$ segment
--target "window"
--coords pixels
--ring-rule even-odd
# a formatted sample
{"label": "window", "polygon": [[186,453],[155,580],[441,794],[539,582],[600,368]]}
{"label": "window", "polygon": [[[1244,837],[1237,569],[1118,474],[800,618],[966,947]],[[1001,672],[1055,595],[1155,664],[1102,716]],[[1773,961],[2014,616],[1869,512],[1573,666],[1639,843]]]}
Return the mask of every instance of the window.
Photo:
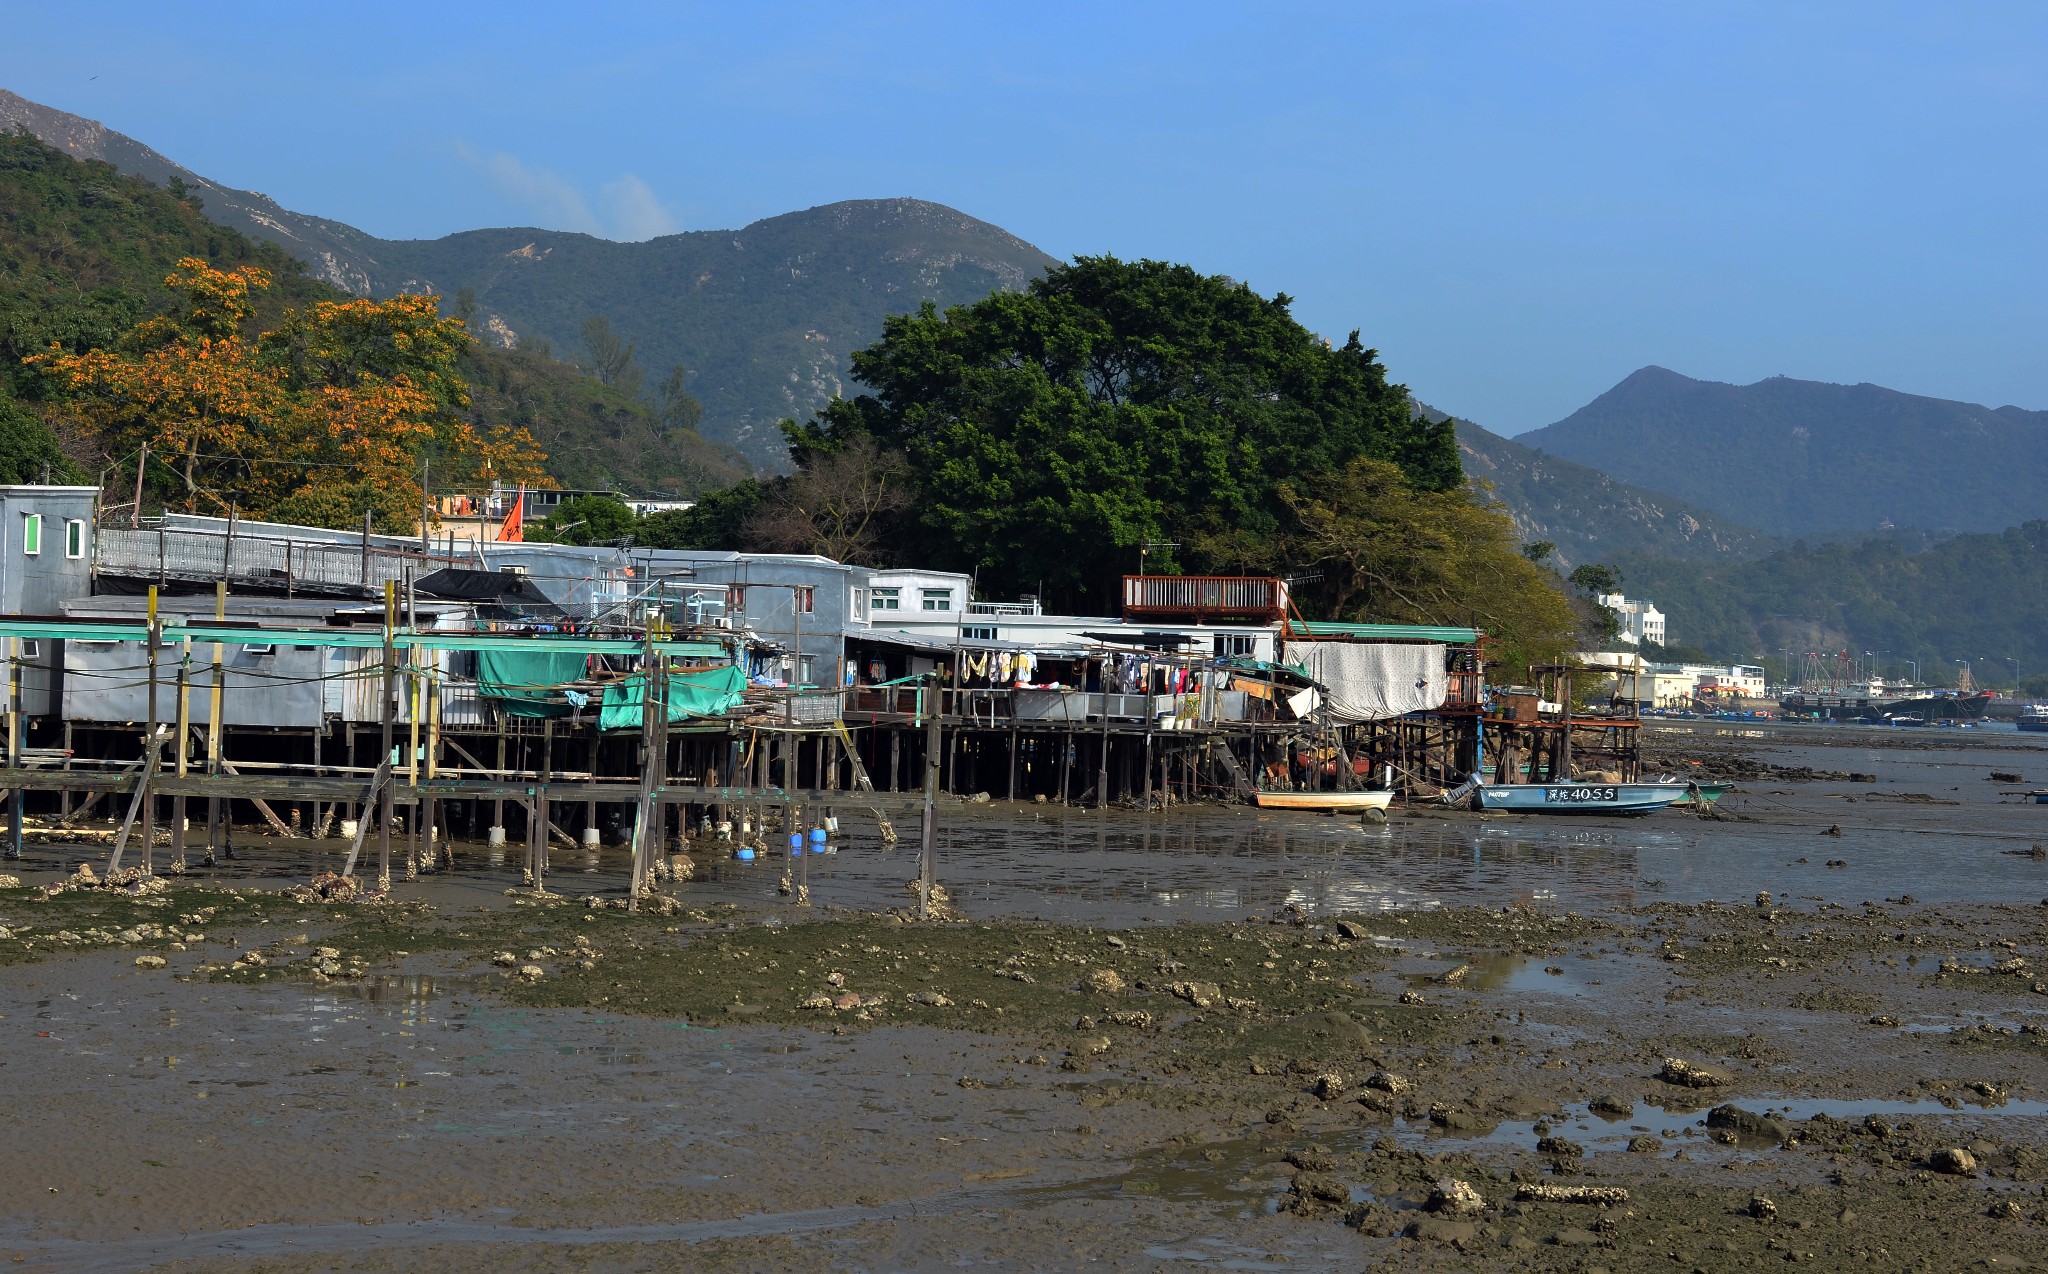
{"label": "window", "polygon": [[954,609],[953,600],[953,593],[951,589],[935,589],[927,588],[921,590],[921,609],[928,612],[935,611],[950,611]]}
{"label": "window", "polygon": [[24,520],[23,551],[25,555],[39,555],[41,550],[42,514],[26,514]]}
{"label": "window", "polygon": [[66,558],[76,559],[83,557],[85,552],[85,521],[77,519],[66,519]]}
{"label": "window", "polygon": [[884,588],[878,587],[871,591],[870,609],[877,611],[896,611],[901,609],[901,589],[893,587]]}
{"label": "window", "polygon": [[965,626],[962,631],[963,639],[991,641],[997,640],[998,630],[996,626]]}
{"label": "window", "polygon": [[815,607],[815,586],[803,586],[794,589],[795,604],[801,613],[808,614],[814,613]]}
{"label": "window", "polygon": [[1216,635],[1214,639],[1214,651],[1218,657],[1254,657],[1257,649],[1257,638],[1253,636],[1227,635]]}
{"label": "window", "polygon": [[857,620],[864,619],[868,609],[868,593],[866,589],[860,588],[854,588],[852,595],[852,615]]}
{"label": "window", "polygon": [[745,612],[745,588],[741,586],[732,586],[728,594],[728,607],[731,612]]}
{"label": "window", "polygon": [[40,659],[42,653],[39,639],[23,639],[20,644],[19,652],[21,658],[31,660]]}
{"label": "window", "polygon": [[814,684],[816,655],[801,655],[798,660],[798,672],[796,680],[798,684],[805,685]]}

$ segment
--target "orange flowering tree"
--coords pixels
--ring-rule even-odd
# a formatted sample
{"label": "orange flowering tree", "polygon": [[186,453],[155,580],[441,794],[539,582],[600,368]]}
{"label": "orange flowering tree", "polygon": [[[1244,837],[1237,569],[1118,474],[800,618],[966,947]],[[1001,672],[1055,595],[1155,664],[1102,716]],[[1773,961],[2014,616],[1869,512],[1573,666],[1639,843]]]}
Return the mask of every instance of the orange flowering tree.
{"label": "orange flowering tree", "polygon": [[325,302],[287,314],[275,329],[249,339],[250,291],[269,286],[268,274],[250,267],[225,273],[189,257],[164,282],[179,298],[168,313],[138,325],[115,347],[71,355],[57,350],[31,358],[65,390],[72,403],[116,453],[147,446],[177,474],[177,501],[189,512],[239,508],[244,515],[336,526],[355,525],[367,510],[380,529],[405,532],[418,524],[424,471],[430,465],[438,484],[478,486],[493,480],[545,484],[544,455],[524,429],[478,429],[461,415],[470,400],[456,363],[470,339],[459,320],[440,317],[435,296]]}

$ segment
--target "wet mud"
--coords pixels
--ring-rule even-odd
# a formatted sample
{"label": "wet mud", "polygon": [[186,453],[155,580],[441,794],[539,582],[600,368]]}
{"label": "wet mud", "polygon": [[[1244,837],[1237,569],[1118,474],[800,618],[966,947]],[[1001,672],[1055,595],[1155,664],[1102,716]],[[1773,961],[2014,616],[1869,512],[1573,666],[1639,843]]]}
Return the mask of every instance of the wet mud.
{"label": "wet mud", "polygon": [[[554,893],[535,895],[476,847],[458,847],[457,867],[364,903],[312,902],[283,892],[325,865],[326,846],[249,841],[236,859],[144,891],[51,887],[91,850],[32,843],[0,900],[0,1068],[11,1098],[0,1257],[23,1269],[234,1271],[1076,1268],[1714,1270],[1807,1262],[1819,1268],[2019,1268],[2048,1262],[2048,865],[2029,851],[2048,831],[1990,772],[2048,775],[2048,752],[2010,735],[1880,747],[1813,730],[1739,736],[1706,728],[1661,741],[1675,759],[1865,777],[1745,780],[1712,815],[1553,822],[1421,809],[1367,829],[1347,820],[1217,809],[1081,812],[1031,807],[948,807],[940,872],[960,916],[928,925],[907,914],[911,854],[863,837],[850,810],[832,856],[743,867],[702,846],[698,878],[633,911],[616,906],[620,850],[558,856]],[[812,905],[801,908],[775,887],[784,871],[808,875]]]}

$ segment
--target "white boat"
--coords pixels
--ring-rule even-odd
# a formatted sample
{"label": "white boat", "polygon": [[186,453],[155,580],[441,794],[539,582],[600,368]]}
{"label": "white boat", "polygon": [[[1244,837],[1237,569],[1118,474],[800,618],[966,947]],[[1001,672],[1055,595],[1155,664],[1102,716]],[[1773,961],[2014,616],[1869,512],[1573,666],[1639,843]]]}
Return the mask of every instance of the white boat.
{"label": "white boat", "polygon": [[1476,788],[1480,809],[1549,814],[1646,814],[1686,798],[1693,785],[1682,782],[1639,783],[1483,784]]}
{"label": "white boat", "polygon": [[1368,810],[1384,810],[1389,806],[1393,793],[1386,790],[1360,791],[1304,791],[1298,792],[1264,791],[1257,793],[1256,802],[1259,807],[1318,811],[1354,812]]}

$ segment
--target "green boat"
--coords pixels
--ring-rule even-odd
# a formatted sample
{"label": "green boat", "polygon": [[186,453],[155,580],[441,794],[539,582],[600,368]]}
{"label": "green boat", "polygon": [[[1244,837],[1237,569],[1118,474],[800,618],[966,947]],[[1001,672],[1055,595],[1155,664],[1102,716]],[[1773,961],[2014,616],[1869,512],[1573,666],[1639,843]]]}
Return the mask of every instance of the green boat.
{"label": "green boat", "polygon": [[1692,799],[1709,804],[1718,802],[1721,797],[1734,788],[1735,784],[1727,782],[1696,782],[1688,782],[1688,796]]}

